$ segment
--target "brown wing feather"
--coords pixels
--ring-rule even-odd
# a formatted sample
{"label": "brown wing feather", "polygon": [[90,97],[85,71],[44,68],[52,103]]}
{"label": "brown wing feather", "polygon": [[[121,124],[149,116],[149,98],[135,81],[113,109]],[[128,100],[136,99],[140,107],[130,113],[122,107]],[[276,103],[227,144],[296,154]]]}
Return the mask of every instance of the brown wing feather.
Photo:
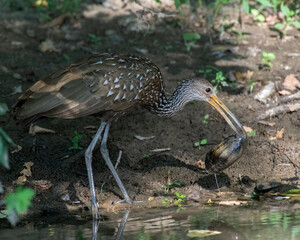
{"label": "brown wing feather", "polygon": [[40,116],[70,119],[90,115],[104,111],[123,111],[132,106],[138,104],[146,105],[145,103],[158,100],[149,97],[152,91],[163,91],[164,87],[160,71],[152,62],[146,59],[129,55],[105,54],[101,54],[84,59],[76,63],[71,65],[67,68],[39,81],[21,95],[18,100],[13,109],[14,117],[19,120],[26,119],[31,119],[35,120]]}

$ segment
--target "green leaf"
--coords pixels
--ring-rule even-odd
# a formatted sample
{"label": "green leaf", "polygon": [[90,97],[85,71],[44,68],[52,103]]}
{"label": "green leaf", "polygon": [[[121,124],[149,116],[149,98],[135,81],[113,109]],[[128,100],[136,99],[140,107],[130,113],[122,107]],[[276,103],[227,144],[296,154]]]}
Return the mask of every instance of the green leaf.
{"label": "green leaf", "polygon": [[268,59],[270,60],[274,60],[276,57],[274,53],[268,53]]}
{"label": "green leaf", "polygon": [[247,0],[242,0],[242,5],[244,10],[248,15],[250,12],[250,6]]}
{"label": "green leaf", "polygon": [[264,15],[260,14],[256,17],[257,22],[258,21],[261,22],[265,22],[265,18]]}
{"label": "green leaf", "polygon": [[34,197],[35,193],[32,189],[28,188],[23,188],[22,186],[18,186],[15,192],[8,194],[6,198],[6,208],[8,211],[12,211],[15,210],[17,214],[20,214],[26,212],[31,204],[31,199]]}
{"label": "green leaf", "polygon": [[200,145],[206,145],[207,143],[207,139],[203,139],[202,141],[201,139]]}
{"label": "green leaf", "polygon": [[269,61],[265,58],[262,58],[261,61],[263,63],[267,63]]}
{"label": "green leaf", "polygon": [[300,29],[300,22],[298,21],[293,21],[291,24],[295,26],[296,28]]}
{"label": "green leaf", "polygon": [[251,13],[254,17],[258,16],[259,12],[259,11],[255,9],[251,9]]}
{"label": "green leaf", "polygon": [[1,127],[0,129],[0,137],[3,138],[4,142],[5,141],[9,144],[14,144],[12,140]]}
{"label": "green leaf", "polygon": [[185,42],[196,40],[200,39],[202,37],[197,33],[183,33],[183,38]]}
{"label": "green leaf", "polygon": [[284,26],[284,24],[282,23],[278,23],[274,25],[274,28],[278,29],[282,29]]}
{"label": "green leaf", "polygon": [[266,51],[262,51],[263,58],[264,57],[268,57],[268,53]]}
{"label": "green leaf", "polygon": [[9,110],[8,107],[5,103],[0,103],[0,115],[3,115]]}
{"label": "green leaf", "polygon": [[283,14],[287,17],[289,16],[290,10],[288,7],[289,6],[284,5],[283,1],[280,6],[280,9]]}
{"label": "green leaf", "polygon": [[256,135],[256,130],[252,130],[251,132],[247,132],[247,136],[251,137],[255,137]]}
{"label": "green leaf", "polygon": [[200,146],[200,142],[195,142],[194,145],[195,147],[199,147]]}
{"label": "green leaf", "polygon": [[174,0],[174,4],[177,10],[180,6],[180,0]]}
{"label": "green leaf", "polygon": [[272,3],[270,1],[266,0],[257,0],[257,2],[258,2],[264,7],[273,7]]}

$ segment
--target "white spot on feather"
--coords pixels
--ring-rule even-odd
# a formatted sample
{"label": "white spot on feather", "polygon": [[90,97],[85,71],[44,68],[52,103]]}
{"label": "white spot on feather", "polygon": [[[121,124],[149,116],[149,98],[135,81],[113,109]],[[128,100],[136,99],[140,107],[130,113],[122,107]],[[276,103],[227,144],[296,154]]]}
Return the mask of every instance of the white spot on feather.
{"label": "white spot on feather", "polygon": [[119,99],[120,93],[115,97],[114,101],[118,100]]}
{"label": "white spot on feather", "polygon": [[100,60],[101,61],[96,62],[90,65],[92,65],[102,64],[104,62]]}
{"label": "white spot on feather", "polygon": [[108,84],[108,81],[106,79],[105,82],[102,84],[104,85]]}
{"label": "white spot on feather", "polygon": [[134,87],[131,83],[130,87],[130,91],[134,89]]}
{"label": "white spot on feather", "polygon": [[107,97],[108,97],[114,94],[115,93],[110,90],[108,94],[107,93]]}
{"label": "white spot on feather", "polygon": [[119,88],[120,86],[120,84],[116,84],[115,87],[115,88]]}
{"label": "white spot on feather", "polygon": [[115,83],[119,82],[119,78],[117,76],[114,81],[114,83]]}
{"label": "white spot on feather", "polygon": [[124,84],[123,89],[124,91],[127,87],[126,84]]}

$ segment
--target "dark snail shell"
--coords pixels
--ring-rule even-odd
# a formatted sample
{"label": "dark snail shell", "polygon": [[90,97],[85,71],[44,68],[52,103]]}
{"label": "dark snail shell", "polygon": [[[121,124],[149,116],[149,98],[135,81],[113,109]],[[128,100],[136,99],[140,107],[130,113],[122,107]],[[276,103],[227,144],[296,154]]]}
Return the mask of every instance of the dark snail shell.
{"label": "dark snail shell", "polygon": [[244,136],[240,136],[235,134],[230,136],[225,139],[219,144],[213,148],[206,154],[205,163],[205,167],[208,172],[213,173],[217,173],[222,171],[227,168],[239,159],[242,154],[243,149],[246,144],[246,137]]}

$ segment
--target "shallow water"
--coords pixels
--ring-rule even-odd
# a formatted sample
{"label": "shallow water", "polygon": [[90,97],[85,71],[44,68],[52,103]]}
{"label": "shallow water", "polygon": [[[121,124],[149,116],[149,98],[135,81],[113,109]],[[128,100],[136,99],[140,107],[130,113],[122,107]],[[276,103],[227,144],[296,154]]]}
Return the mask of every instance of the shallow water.
{"label": "shallow water", "polygon": [[[220,231],[221,235],[216,235],[203,238],[209,240],[228,239],[237,239],[241,240],[248,239],[293,240],[300,239],[300,213],[297,211],[282,211],[277,208],[271,208],[267,210],[263,210],[251,207],[212,207],[206,206],[199,208],[189,208],[179,211],[175,208],[170,208],[139,210],[134,210],[129,213],[122,237],[121,239],[134,239],[138,240],[155,239],[192,239],[187,236],[188,230],[213,230]],[[70,217],[60,216],[44,217],[34,222],[22,220],[21,225],[13,229],[0,229],[0,240],[13,239],[23,240],[46,239],[91,239],[93,236],[92,226],[93,224],[91,220],[87,220],[78,215]],[[100,221],[96,237],[94,234],[94,239],[116,239],[117,234],[121,234],[120,228],[120,224],[124,218],[125,211],[117,214],[109,213],[104,215],[108,218],[104,221]]]}

